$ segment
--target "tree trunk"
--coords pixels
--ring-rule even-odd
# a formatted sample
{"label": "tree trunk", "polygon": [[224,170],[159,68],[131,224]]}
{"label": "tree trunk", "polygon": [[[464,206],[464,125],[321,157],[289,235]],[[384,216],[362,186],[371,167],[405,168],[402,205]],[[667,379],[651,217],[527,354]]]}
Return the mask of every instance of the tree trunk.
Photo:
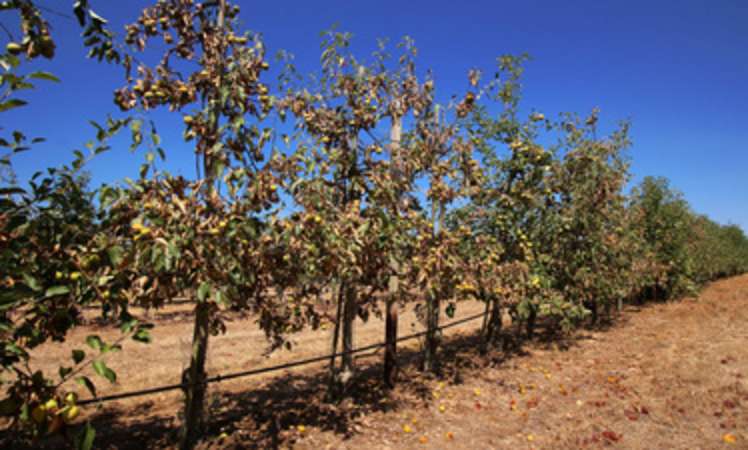
{"label": "tree trunk", "polygon": [[531,309],[527,319],[526,327],[526,331],[528,338],[532,338],[534,335],[537,316],[537,313],[533,305]]}
{"label": "tree trunk", "polygon": [[329,367],[328,396],[329,399],[335,398],[337,394],[336,361],[336,354],[338,350],[338,346],[341,324],[343,304],[343,285],[340,284],[333,288],[332,296],[337,298],[335,321],[332,339],[331,352]]}
{"label": "tree trunk", "polygon": [[204,424],[204,403],[206,388],[205,380],[206,378],[205,365],[208,347],[210,318],[210,307],[207,303],[201,302],[196,306],[193,337],[192,351],[190,365],[183,378],[183,383],[187,384],[185,391],[186,396],[185,401],[184,420],[180,437],[180,450],[193,449],[202,433]]}
{"label": "tree trunk", "polygon": [[427,326],[426,343],[424,351],[424,365],[423,370],[426,372],[436,372],[436,355],[438,344],[437,330],[438,326],[439,304],[439,296],[435,293],[430,293],[427,302]]}
{"label": "tree trunk", "polygon": [[598,324],[599,315],[598,312],[598,305],[597,301],[593,301],[589,303],[589,308],[591,312],[592,316],[591,319],[591,323],[593,326]]}
{"label": "tree trunk", "polygon": [[[397,363],[396,359],[397,351],[398,302],[399,298],[399,277],[400,267],[398,255],[394,255],[390,266],[391,274],[388,281],[388,297],[386,302],[385,323],[385,345],[383,378],[385,386],[389,388],[394,388],[397,376]],[[390,133],[391,149],[391,155],[393,159],[393,180],[404,175],[400,171],[398,150],[400,145],[402,127],[401,118],[393,115]],[[399,205],[400,197],[399,192],[393,206],[391,213],[395,218],[399,218]],[[394,245],[392,251],[396,251]]]}
{"label": "tree trunk", "polygon": [[[436,355],[438,347],[438,334],[441,292],[441,280],[436,283],[436,289],[432,288],[427,299],[427,323],[426,346],[424,356],[424,372],[436,372]],[[440,202],[432,204],[432,218],[434,222],[433,228],[436,236],[440,238],[443,231],[445,216],[444,206]]]}
{"label": "tree trunk", "polygon": [[[184,421],[180,435],[180,449],[185,450],[192,449],[201,436],[205,425],[204,410],[204,403],[207,386],[205,382],[206,378],[205,365],[207,355],[210,326],[211,304],[204,302],[198,302],[195,311],[192,350],[190,365],[183,377],[182,382],[187,384],[185,391],[185,398]],[[207,182],[204,186],[206,198],[211,198],[215,188],[214,183],[213,158],[204,152],[203,157],[204,176]],[[218,8],[216,22],[217,34],[223,40],[226,8],[226,0],[218,0],[217,6]],[[221,102],[217,100],[220,94],[214,92],[211,96],[215,102],[215,116],[212,124],[213,132],[218,133],[221,113]],[[222,49],[218,62],[222,69],[225,65],[225,48]],[[218,80],[217,86],[222,85],[222,80]]]}
{"label": "tree trunk", "polygon": [[499,298],[495,295],[490,295],[490,302],[487,302],[487,311],[490,303],[490,315],[489,316],[484,337],[483,348],[482,352],[486,353],[488,348],[493,342],[501,331],[502,327],[501,308]]}
{"label": "tree trunk", "polygon": [[344,387],[352,377],[354,372],[354,356],[351,352],[353,351],[353,331],[357,310],[357,301],[355,288],[351,285],[347,285],[344,291],[343,320],[342,332],[343,348],[341,375],[341,383]]}
{"label": "tree trunk", "polygon": [[398,310],[397,297],[395,293],[398,289],[397,285],[398,283],[397,277],[390,277],[390,298],[387,299],[386,309],[385,338],[384,371],[383,375],[386,388],[394,388],[397,377],[397,363],[396,359],[397,353],[397,340]]}
{"label": "tree trunk", "polygon": [[480,300],[484,302],[485,305],[483,319],[480,331],[482,337],[480,346],[479,351],[481,355],[485,355],[487,353],[488,345],[489,340],[491,339],[489,327],[490,322],[489,315],[490,317],[491,304],[488,298],[483,289],[481,289],[480,294]]}

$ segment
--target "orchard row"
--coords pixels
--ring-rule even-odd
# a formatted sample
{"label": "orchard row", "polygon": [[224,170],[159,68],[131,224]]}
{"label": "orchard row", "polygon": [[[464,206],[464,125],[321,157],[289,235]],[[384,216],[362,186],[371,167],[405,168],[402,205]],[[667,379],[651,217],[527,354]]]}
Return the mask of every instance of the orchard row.
{"label": "orchard row", "polygon": [[[125,81],[113,94],[122,116],[96,125],[96,140],[68,166],[43,170],[27,184],[17,183],[11,168],[14,155],[34,145],[21,131],[3,130],[2,183],[0,190],[0,328],[3,395],[0,410],[12,426],[34,440],[67,429],[79,413],[77,395],[70,392],[73,379],[96,395],[89,370],[113,382],[117,376],[100,357],[121,347],[93,336],[52,374],[32,371],[27,363],[31,349],[49,341],[62,341],[81,321],[82,307],[96,305],[112,312],[125,337],[148,343],[150,326],[129,315],[128,307],[158,308],[185,294],[194,302],[193,358],[183,376],[186,394],[181,446],[190,449],[199,439],[204,423],[205,363],[210,336],[224,331],[225,311],[251,312],[273,347],[289,346],[295,332],[333,322],[331,351],[352,351],[354,319],[377,315],[385,320],[384,382],[393,387],[397,381],[396,345],[398,308],[416,308],[426,327],[423,370],[438,371],[438,321],[470,300],[486,304],[482,351],[490,351],[499,333],[505,311],[530,336],[539,324],[564,331],[609,315],[624,303],[675,298],[693,293],[708,280],[744,272],[748,266],[748,240],[738,226],[723,226],[695,213],[664,179],[648,178],[628,193],[628,124],[600,137],[597,110],[585,117],[567,114],[552,119],[519,107],[523,57],[501,56],[492,71],[470,70],[461,93],[441,92],[430,73],[417,68],[414,43],[407,38],[392,50],[382,45],[367,59],[349,51],[350,35],[334,31],[324,34],[320,68],[312,77],[299,74],[289,59],[271,68],[260,36],[238,29],[239,8],[224,1],[161,0],[144,9],[119,40],[84,0],[74,4],[90,56],[122,67]],[[51,29],[34,1],[0,1],[0,10],[19,13],[21,39],[9,43],[0,59],[3,115],[25,104],[16,94],[34,82],[56,81],[52,73],[26,71],[24,60],[55,57]],[[92,156],[108,150],[111,137],[129,130],[133,146],[146,158],[137,178],[91,189],[86,164]],[[195,177],[173,176],[155,165],[167,155],[148,112],[164,107],[183,120],[184,140],[194,147]],[[330,392],[341,396],[355,369],[352,356],[344,353],[340,367],[331,360]],[[94,431],[86,426],[76,440],[84,448],[91,445]],[[271,69],[279,82],[269,82]]]}

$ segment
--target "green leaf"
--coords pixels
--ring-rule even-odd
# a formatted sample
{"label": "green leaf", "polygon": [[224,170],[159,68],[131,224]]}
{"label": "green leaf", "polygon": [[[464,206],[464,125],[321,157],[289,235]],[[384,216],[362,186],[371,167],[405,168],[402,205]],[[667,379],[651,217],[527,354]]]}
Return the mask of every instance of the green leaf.
{"label": "green leaf", "polygon": [[72,357],[75,363],[76,364],[80,364],[85,358],[85,353],[83,350],[75,349],[73,350],[72,351]]}
{"label": "green leaf", "polygon": [[96,432],[92,425],[88,421],[85,427],[76,435],[75,440],[75,448],[78,450],[92,450],[94,441]]}
{"label": "green leaf", "polygon": [[93,397],[97,397],[96,391],[95,387],[93,383],[89,378],[85,376],[81,376],[76,379],[76,382],[80,385],[84,387],[90,392]]}
{"label": "green leaf", "polygon": [[88,346],[97,351],[101,351],[104,345],[102,340],[101,339],[98,335],[91,335],[86,338],[86,342]]}
{"label": "green leaf", "polygon": [[22,276],[26,285],[27,286],[32,290],[36,292],[40,292],[42,288],[38,280],[29,274],[27,273],[23,273]]}
{"label": "green leaf", "polygon": [[51,73],[42,71],[38,71],[38,72],[31,73],[31,74],[27,76],[30,78],[50,81],[55,82],[61,82],[59,81],[61,80]]}
{"label": "green leaf", "polygon": [[211,289],[211,288],[210,284],[206,282],[202,282],[199,287],[197,291],[197,295],[198,301],[203,302],[204,302],[210,293]]}
{"label": "green leaf", "polygon": [[104,377],[112,383],[116,382],[116,373],[112,369],[108,368],[104,362],[100,360],[93,361],[93,367],[96,373],[100,376]]}
{"label": "green leaf", "polygon": [[79,0],[74,3],[73,8],[74,13],[76,16],[81,27],[85,25],[86,20],[85,11],[87,7],[87,0]]}
{"label": "green leaf", "polygon": [[450,318],[453,318],[455,314],[456,308],[455,304],[453,303],[449,303],[445,310],[446,315]]}
{"label": "green leaf", "polygon": [[94,12],[93,10],[89,10],[89,15],[91,18],[93,22],[99,26],[104,25],[108,23],[108,21]]}
{"label": "green leaf", "polygon": [[59,367],[59,375],[61,379],[63,379],[69,375],[73,370],[72,368],[68,367],[61,367],[63,366]]}
{"label": "green leaf", "polygon": [[27,102],[19,99],[11,99],[7,101],[6,102],[0,103],[0,112],[4,112],[9,110],[15,108],[27,105]]}
{"label": "green leaf", "polygon": [[142,328],[141,328],[133,335],[132,339],[138,342],[147,344],[151,342],[152,340],[149,330]]}
{"label": "green leaf", "polygon": [[67,294],[70,292],[70,288],[67,286],[54,286],[49,288],[48,288],[45,293],[45,297],[48,298]]}
{"label": "green leaf", "polygon": [[0,188],[0,195],[5,196],[20,194],[24,194],[25,190],[22,189],[17,187],[9,187],[7,188]]}
{"label": "green leaf", "polygon": [[111,262],[114,266],[118,266],[122,263],[124,251],[123,247],[117,246],[113,246],[107,249],[107,253]]}

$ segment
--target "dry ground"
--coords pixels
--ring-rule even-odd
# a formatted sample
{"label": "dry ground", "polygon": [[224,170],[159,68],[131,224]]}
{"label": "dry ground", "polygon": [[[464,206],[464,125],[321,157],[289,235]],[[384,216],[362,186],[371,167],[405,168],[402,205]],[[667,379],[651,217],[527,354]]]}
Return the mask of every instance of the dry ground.
{"label": "dry ground", "polygon": [[[413,345],[401,349],[401,382],[393,392],[385,393],[379,381],[381,353],[360,357],[361,371],[344,402],[334,405],[323,402],[325,375],[322,364],[297,370],[212,385],[210,399],[211,424],[202,448],[408,448],[525,449],[606,448],[647,449],[711,449],[748,447],[748,275],[715,282],[706,288],[698,299],[629,309],[609,328],[579,331],[569,338],[516,343],[485,357],[477,355],[475,333],[480,321],[450,329],[446,334],[441,357],[444,362],[440,378],[422,377],[417,370],[417,347]],[[109,403],[90,413],[99,431],[96,445],[105,448],[148,448],[173,446],[178,422],[179,392]],[[124,352],[110,360],[121,381],[110,388],[101,384],[101,395],[176,382],[188,358],[190,323],[172,316],[155,328],[153,345],[126,344]],[[211,341],[209,374],[223,373],[280,363],[329,352],[329,331],[300,333],[296,349],[263,356],[264,337],[250,320],[230,322],[228,333]],[[383,324],[375,318],[357,328],[356,347],[382,340]],[[35,365],[47,366],[61,355],[60,345],[44,347],[34,354]],[[401,333],[412,333],[414,318],[409,312],[401,318]],[[479,304],[459,306],[459,318],[481,311]],[[62,355],[90,333],[90,329],[77,331]],[[104,337],[116,337],[117,333],[103,329],[95,331]]]}

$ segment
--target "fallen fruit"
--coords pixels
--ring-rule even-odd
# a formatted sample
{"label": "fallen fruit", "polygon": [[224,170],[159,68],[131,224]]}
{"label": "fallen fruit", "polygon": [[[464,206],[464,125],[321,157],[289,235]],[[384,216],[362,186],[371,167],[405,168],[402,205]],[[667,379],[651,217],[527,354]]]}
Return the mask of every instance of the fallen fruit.
{"label": "fallen fruit", "polygon": [[403,428],[403,432],[407,433],[411,433],[413,431],[411,427],[410,426],[406,424],[407,425],[403,425],[402,430]]}
{"label": "fallen fruit", "polygon": [[727,443],[728,444],[734,444],[737,440],[737,438],[732,434],[728,433],[723,436],[723,442]]}

